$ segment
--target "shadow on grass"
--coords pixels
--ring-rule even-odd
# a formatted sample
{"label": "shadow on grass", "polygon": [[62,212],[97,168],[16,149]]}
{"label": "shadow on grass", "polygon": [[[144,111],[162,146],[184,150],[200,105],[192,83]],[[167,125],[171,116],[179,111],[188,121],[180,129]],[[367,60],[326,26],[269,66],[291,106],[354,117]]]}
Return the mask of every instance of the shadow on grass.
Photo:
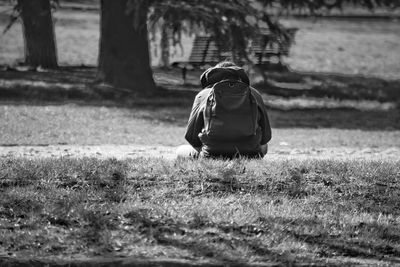
{"label": "shadow on grass", "polygon": [[[398,233],[400,229],[397,225],[385,226],[374,223],[361,223],[351,226],[342,233],[334,233],[332,229],[341,227],[335,223],[328,223],[315,219],[291,219],[279,217],[260,217],[255,224],[243,225],[228,223],[214,223],[207,220],[191,222],[187,224],[179,224],[168,218],[151,216],[149,211],[143,209],[125,215],[133,223],[139,226],[141,233],[146,236],[151,235],[158,244],[170,246],[191,251],[195,256],[213,259],[236,266],[246,266],[246,262],[241,262],[241,257],[235,254],[235,250],[244,251],[262,262],[266,262],[294,266],[298,264],[326,264],[330,266],[343,266],[343,264],[354,264],[354,259],[362,264],[366,260],[377,260],[389,264],[400,264],[400,250],[392,244],[398,243],[400,237]],[[283,253],[269,247],[261,241],[264,237],[274,235],[278,243],[287,240],[289,247],[285,250],[289,251],[291,240],[312,246],[320,258],[299,254],[295,256],[288,252]],[[366,233],[368,232],[377,233],[382,238],[371,240],[356,237],[360,232]],[[344,257],[338,261],[337,257]],[[309,227],[313,229],[310,234]]]}
{"label": "shadow on grass", "polygon": [[4,71],[0,71],[0,100],[4,102],[6,101],[15,104],[40,104],[45,105],[75,103],[83,105],[94,106],[104,105],[109,106],[128,107],[134,105],[163,106],[177,106],[186,104],[189,105],[195,95],[195,92],[189,91],[174,91],[166,90],[162,87],[158,87],[153,96],[144,96],[136,93],[128,89],[121,88],[117,88],[97,82],[97,69],[92,67],[61,67],[57,70],[52,70],[40,72],[30,70],[22,71],[10,70]]}
{"label": "shadow on grass", "polygon": [[260,90],[268,94],[286,97],[296,97],[300,96],[309,97],[324,97],[342,100],[374,100],[384,102],[400,101],[400,77],[396,80],[387,80],[375,77],[368,77],[361,75],[350,75],[334,73],[304,72],[290,70],[278,72],[268,71],[265,73],[267,80],[254,85]]}
{"label": "shadow on grass", "polygon": [[[196,257],[204,258],[221,262],[230,266],[248,266],[247,261],[234,253],[235,249],[245,248],[250,255],[260,257],[260,261],[278,264],[294,264],[296,261],[290,258],[288,254],[275,252],[269,249],[260,242],[251,238],[258,233],[250,232],[244,232],[252,227],[240,226],[229,224],[217,224],[207,221],[203,221],[196,218],[192,221],[188,223],[176,222],[171,218],[163,216],[154,216],[150,210],[144,209],[132,211],[124,215],[133,224],[137,225],[141,234],[145,236],[151,236],[159,245],[175,247],[176,248],[189,251]],[[212,228],[216,231],[211,230]]]}
{"label": "shadow on grass", "polygon": [[[71,103],[84,106],[102,106],[147,109],[151,112],[147,115],[143,114],[143,119],[159,121],[180,126],[186,125],[194,97],[198,89],[194,84],[188,85],[179,84],[180,76],[179,70],[155,70],[155,75],[163,76],[159,89],[153,96],[143,96],[135,94],[130,90],[116,88],[102,84],[96,83],[96,68],[90,67],[62,67],[58,70],[42,72],[32,71],[18,71],[12,70],[0,71],[0,101],[8,105],[62,105]],[[311,90],[296,90],[261,85],[257,87],[262,91],[287,97],[302,95],[321,97],[332,97],[340,99],[356,99],[399,100],[399,81],[387,81],[376,78],[371,78],[322,74],[305,74],[294,72],[285,72],[283,73],[268,73],[268,77],[277,82],[315,84],[319,85]],[[308,128],[328,128],[374,130],[400,130],[400,114],[399,110],[381,111],[377,110],[363,111],[352,109],[301,109],[285,111],[271,108],[269,115],[272,127],[277,128],[301,127]],[[167,115],[164,111],[167,107],[174,107]],[[172,85],[165,81],[175,81]],[[376,90],[372,87],[377,86]]]}
{"label": "shadow on grass", "polygon": [[[398,225],[394,225],[384,226],[377,223],[359,223],[354,225],[347,229],[348,233],[330,233],[326,232],[311,234],[303,230],[296,230],[296,228],[300,229],[306,225],[318,229],[326,227],[326,223],[315,219],[306,220],[302,219],[298,219],[272,218],[273,224],[284,225],[289,225],[289,229],[285,232],[290,235],[300,242],[304,242],[308,244],[319,248],[318,255],[322,257],[333,257],[340,256],[361,259],[373,259],[392,264],[400,264],[400,251],[397,246],[392,245],[398,243],[400,239],[399,233],[400,229]],[[381,239],[367,240],[358,237],[359,232],[369,233],[378,233]],[[335,223],[327,227],[334,230]]]}

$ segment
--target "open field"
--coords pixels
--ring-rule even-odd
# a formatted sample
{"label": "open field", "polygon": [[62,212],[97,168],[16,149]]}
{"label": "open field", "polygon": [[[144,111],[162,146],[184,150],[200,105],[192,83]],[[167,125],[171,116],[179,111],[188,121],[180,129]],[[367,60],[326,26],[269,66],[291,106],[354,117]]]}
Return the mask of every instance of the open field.
{"label": "open field", "polygon": [[376,76],[385,78],[400,79],[400,69],[399,65],[400,55],[400,24],[398,21],[382,20],[350,20],[340,19],[334,20],[330,19],[313,21],[309,19],[299,20],[292,20],[288,19],[283,21],[285,25],[298,27],[299,30],[296,36],[296,42],[287,61],[293,69],[305,71],[330,72],[348,74],[360,74],[370,76]]}

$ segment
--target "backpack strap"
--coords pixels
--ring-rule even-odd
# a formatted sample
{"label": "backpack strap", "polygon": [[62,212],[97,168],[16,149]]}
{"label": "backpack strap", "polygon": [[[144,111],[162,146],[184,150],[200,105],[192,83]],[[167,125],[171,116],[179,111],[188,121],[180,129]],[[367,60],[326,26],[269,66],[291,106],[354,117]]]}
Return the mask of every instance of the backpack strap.
{"label": "backpack strap", "polygon": [[254,134],[255,136],[257,131],[258,125],[258,120],[257,116],[258,112],[258,104],[254,95],[253,94],[251,89],[249,88],[250,92],[249,95],[250,101],[252,104],[252,118],[254,125]]}
{"label": "backpack strap", "polygon": [[212,108],[214,100],[214,92],[212,89],[206,99],[204,114],[205,122],[205,128],[207,132],[209,132],[210,122],[211,124]]}

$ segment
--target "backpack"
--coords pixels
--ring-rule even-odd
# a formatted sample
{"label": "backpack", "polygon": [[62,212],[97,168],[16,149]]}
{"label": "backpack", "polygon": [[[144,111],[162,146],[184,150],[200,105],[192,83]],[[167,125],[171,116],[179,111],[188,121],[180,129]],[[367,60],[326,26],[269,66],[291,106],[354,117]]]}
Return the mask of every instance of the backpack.
{"label": "backpack", "polygon": [[207,98],[204,108],[204,127],[201,138],[203,143],[203,150],[206,154],[222,156],[247,155],[258,155],[260,147],[260,135],[257,134],[259,113],[258,115],[258,105],[254,97],[248,84],[238,81],[224,80],[213,85]]}

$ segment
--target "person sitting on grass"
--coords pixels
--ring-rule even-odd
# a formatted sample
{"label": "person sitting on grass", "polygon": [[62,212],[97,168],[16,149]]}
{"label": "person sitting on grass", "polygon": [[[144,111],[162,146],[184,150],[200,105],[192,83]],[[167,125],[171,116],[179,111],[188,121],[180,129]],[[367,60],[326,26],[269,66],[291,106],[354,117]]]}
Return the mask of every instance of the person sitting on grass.
{"label": "person sitting on grass", "polygon": [[216,66],[207,69],[200,77],[200,79],[203,90],[199,92],[195,98],[188,122],[185,138],[191,145],[182,145],[177,150],[178,157],[191,157],[234,158],[238,157],[261,158],[267,153],[268,147],[268,143],[271,138],[271,129],[267,113],[260,93],[255,89],[250,86],[249,78],[243,69],[229,61],[219,62]]}

